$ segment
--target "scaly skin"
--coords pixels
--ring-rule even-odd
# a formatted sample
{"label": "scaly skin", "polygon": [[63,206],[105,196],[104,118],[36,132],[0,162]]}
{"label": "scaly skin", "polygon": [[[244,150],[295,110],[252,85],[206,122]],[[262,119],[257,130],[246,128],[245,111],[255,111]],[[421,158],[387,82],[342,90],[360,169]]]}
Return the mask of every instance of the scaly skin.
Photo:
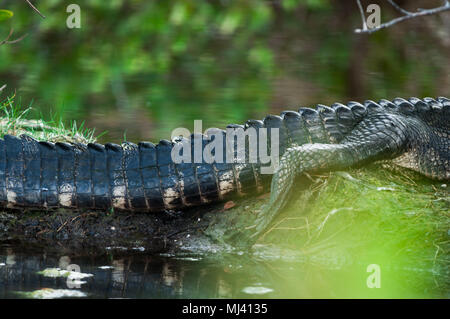
{"label": "scaly skin", "polygon": [[389,104],[385,101],[380,103],[386,109],[380,109],[375,106],[364,119],[357,124],[338,144],[307,144],[290,148],[285,152],[281,159],[279,169],[274,175],[272,181],[270,202],[260,214],[253,234],[254,238],[261,233],[286,202],[286,197],[291,189],[296,176],[305,173],[343,169],[353,166],[380,160],[393,160],[397,164],[417,171],[433,179],[444,180],[450,179],[450,104],[448,100],[439,98],[443,105],[436,105],[430,100],[423,104],[416,100],[414,105],[398,100],[394,101],[398,106],[386,111]]}
{"label": "scaly skin", "polygon": [[[49,208],[63,207],[81,209],[106,209],[115,208],[120,210],[153,212],[171,209],[178,209],[227,199],[235,195],[243,196],[252,193],[260,193],[268,190],[270,175],[261,174],[259,168],[263,166],[259,157],[256,163],[248,163],[249,154],[247,149],[245,163],[187,163],[176,164],[172,160],[171,153],[174,147],[185,140],[180,139],[176,142],[162,141],[157,146],[147,142],[121,144],[77,144],[38,142],[27,136],[16,137],[6,136],[0,142],[0,204],[12,208]],[[296,176],[303,173],[342,169],[375,161],[391,159],[398,164],[415,170],[433,179],[445,180],[450,178],[450,138],[449,134],[450,112],[450,100],[444,98],[382,100],[378,103],[367,101],[363,105],[352,101],[347,106],[337,103],[329,107],[319,105],[316,110],[302,107],[298,112],[287,111],[278,116],[268,116],[262,121],[248,121],[244,128],[279,128],[280,165],[272,179],[270,203],[261,214],[255,229],[254,237],[263,230],[283,206]],[[226,132],[215,129],[203,138],[202,151],[215,134],[226,136]],[[194,138],[189,142],[194,146]]]}

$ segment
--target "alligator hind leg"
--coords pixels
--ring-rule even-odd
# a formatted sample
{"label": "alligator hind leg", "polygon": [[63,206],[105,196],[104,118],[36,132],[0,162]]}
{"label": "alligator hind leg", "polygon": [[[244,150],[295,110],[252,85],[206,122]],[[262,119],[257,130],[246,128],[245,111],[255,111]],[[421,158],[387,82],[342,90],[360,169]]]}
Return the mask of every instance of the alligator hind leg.
{"label": "alligator hind leg", "polygon": [[252,237],[255,239],[269,224],[286,203],[287,197],[294,183],[295,177],[303,173],[338,170],[350,167],[359,164],[384,159],[392,158],[405,151],[407,136],[401,124],[390,118],[383,121],[363,121],[339,144],[307,144],[288,149],[281,158],[279,166],[272,179],[270,201],[258,216]]}
{"label": "alligator hind leg", "polygon": [[251,237],[257,237],[269,224],[280,210],[284,207],[296,177],[305,172],[309,173],[343,168],[349,166],[355,162],[354,158],[352,155],[352,149],[339,144],[307,144],[300,146],[291,148],[287,150],[280,160],[279,166],[272,178],[270,201],[259,215],[256,224],[255,231]]}

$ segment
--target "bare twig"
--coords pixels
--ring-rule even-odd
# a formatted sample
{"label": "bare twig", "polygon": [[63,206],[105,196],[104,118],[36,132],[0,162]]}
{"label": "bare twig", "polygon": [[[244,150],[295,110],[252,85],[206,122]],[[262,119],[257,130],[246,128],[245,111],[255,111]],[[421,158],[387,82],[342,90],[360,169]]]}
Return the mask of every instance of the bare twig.
{"label": "bare twig", "polygon": [[361,0],[357,0],[357,3],[359,8],[362,21],[363,29],[361,29],[365,31],[367,30],[367,26],[364,12],[362,5],[360,1]]}
{"label": "bare twig", "polygon": [[431,9],[420,9],[416,12],[411,12],[404,9],[399,6],[392,0],[387,0],[395,9],[403,14],[403,16],[397,18],[385,23],[381,24],[374,28],[368,29],[365,20],[364,12],[361,5],[360,0],[356,0],[360,11],[363,22],[363,29],[356,29],[354,33],[372,33],[391,26],[400,22],[414,18],[431,15],[437,14],[446,11],[450,11],[450,0],[443,0],[443,5],[439,7]]}
{"label": "bare twig", "polygon": [[4,85],[0,87],[0,93],[8,86],[5,84]]}
{"label": "bare twig", "polygon": [[12,29],[11,27],[9,35],[4,39],[5,40],[0,41],[0,45],[7,44],[12,44],[16,43],[20,41],[28,35],[26,34],[14,40],[9,40],[11,37],[14,31],[13,27]]}
{"label": "bare twig", "polygon": [[406,10],[402,8],[398,5],[392,0],[387,0],[393,7],[401,13],[405,15],[407,15],[411,14],[411,12]]}
{"label": "bare twig", "polygon": [[12,35],[14,31],[13,30],[11,27],[9,35],[5,38],[6,39],[2,41],[1,40],[0,45],[7,44],[9,39]]}
{"label": "bare twig", "polygon": [[29,0],[25,0],[32,9],[37,13],[44,19],[47,18],[32,4]]}

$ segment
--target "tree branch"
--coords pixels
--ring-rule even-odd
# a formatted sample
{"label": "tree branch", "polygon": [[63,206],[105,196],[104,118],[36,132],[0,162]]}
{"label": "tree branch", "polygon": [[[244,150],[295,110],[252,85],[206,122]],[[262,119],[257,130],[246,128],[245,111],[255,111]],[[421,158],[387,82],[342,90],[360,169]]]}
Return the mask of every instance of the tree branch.
{"label": "tree branch", "polygon": [[393,7],[401,13],[405,15],[413,14],[411,12],[406,10],[402,8],[398,5],[392,0],[387,0]]}
{"label": "tree branch", "polygon": [[44,19],[47,18],[32,4],[29,0],[25,0],[32,9],[37,13]]}
{"label": "tree branch", "polygon": [[361,0],[357,0],[357,3],[359,8],[362,21],[363,29],[361,30],[365,31],[368,30],[365,17],[364,10],[360,1]]}
{"label": "tree branch", "polygon": [[403,14],[403,16],[394,19],[388,22],[380,24],[379,26],[368,30],[365,20],[364,12],[361,5],[360,0],[357,0],[358,8],[359,6],[361,16],[363,20],[363,29],[355,29],[354,33],[373,33],[382,29],[390,27],[393,25],[403,21],[419,17],[437,14],[446,11],[450,11],[450,0],[443,0],[443,5],[439,7],[431,9],[427,9],[419,10],[416,12],[411,12],[404,9],[399,6],[392,0],[387,0],[395,9]]}
{"label": "tree branch", "polygon": [[14,31],[13,27],[12,29],[11,27],[9,35],[4,39],[5,40],[0,41],[0,46],[4,44],[12,44],[16,43],[20,41],[28,35],[26,34],[14,40],[9,40],[11,37]]}

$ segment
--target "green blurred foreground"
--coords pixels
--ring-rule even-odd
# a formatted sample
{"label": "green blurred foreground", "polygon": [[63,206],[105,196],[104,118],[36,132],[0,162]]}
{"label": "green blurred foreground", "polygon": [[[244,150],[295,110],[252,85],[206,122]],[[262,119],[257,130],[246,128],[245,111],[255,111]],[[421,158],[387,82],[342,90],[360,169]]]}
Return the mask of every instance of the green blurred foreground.
{"label": "green blurred foreground", "polygon": [[[450,198],[447,184],[425,179],[413,172],[395,169],[385,164],[378,163],[365,168],[353,169],[348,172],[336,172],[321,176],[300,179],[289,204],[260,238],[255,246],[256,256],[284,264],[283,270],[277,268],[280,276],[291,276],[282,282],[290,287],[286,296],[295,297],[304,280],[317,280],[304,275],[305,267],[311,272],[311,276],[326,277],[318,280],[328,288],[323,291],[315,291],[321,297],[337,297],[370,298],[375,297],[408,298],[449,297],[450,261],[449,255],[450,243]],[[226,225],[234,225],[238,228],[248,226],[248,212],[261,210],[261,200],[249,200],[218,217]],[[381,289],[367,289],[366,279],[370,274],[367,269],[373,263],[381,268]],[[208,234],[219,240],[225,237],[220,228],[213,227]],[[300,260],[306,263],[295,271],[288,262]],[[329,269],[334,269],[336,274],[330,276]]]}

